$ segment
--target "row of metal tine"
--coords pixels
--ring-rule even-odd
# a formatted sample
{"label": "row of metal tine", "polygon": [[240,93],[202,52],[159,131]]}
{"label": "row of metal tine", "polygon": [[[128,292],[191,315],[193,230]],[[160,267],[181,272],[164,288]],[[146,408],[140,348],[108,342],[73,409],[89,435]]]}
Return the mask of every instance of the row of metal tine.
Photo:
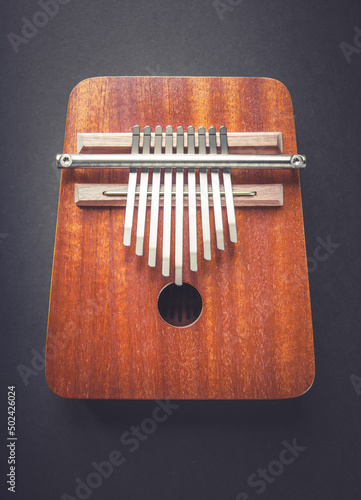
{"label": "row of metal tine", "polygon": [[[177,165],[176,170],[175,201],[175,285],[182,285],[183,277],[183,229],[184,207],[184,169]],[[172,191],[172,168],[166,168],[164,172],[163,205],[162,271],[163,276],[170,276],[171,248]],[[190,268],[193,272],[198,270],[197,253],[197,227],[196,206],[197,196],[195,168],[188,166],[188,188],[187,193],[188,201]],[[151,197],[148,264],[153,268],[156,264],[157,244],[161,174],[160,168],[153,168]],[[211,260],[211,238],[209,208],[208,181],[207,169],[200,168],[199,172],[203,249],[204,259]],[[140,180],[136,237],[136,255],[143,255],[149,172],[148,168],[141,168]],[[211,180],[216,239],[217,249],[224,250],[224,236],[222,216],[219,168],[211,168]],[[123,243],[127,246],[131,244],[131,239],[137,182],[137,168],[130,168],[126,205]],[[229,229],[230,241],[237,242],[237,232],[230,169],[223,169],[223,183]],[[195,128],[190,125],[187,129],[187,154],[196,154],[195,141]],[[142,153],[150,155],[151,151],[151,127],[145,126],[144,131]],[[165,140],[165,155],[173,154],[173,130],[172,126],[167,126]],[[132,139],[131,154],[139,154],[140,136],[140,126],[134,126]],[[162,154],[162,142],[163,132],[161,126],[156,126],[155,133],[154,154]],[[201,126],[198,130],[198,154],[206,154],[206,130]],[[185,154],[184,145],[184,127],[177,127],[176,154]],[[228,154],[227,130],[224,126],[219,129],[220,137],[220,154]],[[217,154],[216,128],[209,127],[209,154]]]}

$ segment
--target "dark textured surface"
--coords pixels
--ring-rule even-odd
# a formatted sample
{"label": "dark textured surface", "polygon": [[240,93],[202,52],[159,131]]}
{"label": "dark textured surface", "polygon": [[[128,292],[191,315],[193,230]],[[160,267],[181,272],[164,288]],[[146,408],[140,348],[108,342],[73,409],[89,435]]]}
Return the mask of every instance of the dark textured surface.
{"label": "dark textured surface", "polygon": [[[89,496],[93,499],[111,500],[115,498],[234,499],[243,491],[253,499],[358,499],[359,493],[361,399],[350,381],[352,374],[361,377],[360,346],[359,181],[361,53],[353,53],[348,63],[339,45],[343,42],[354,45],[354,26],[361,26],[361,6],[358,0],[304,2],[244,0],[220,20],[211,1],[168,2],[71,0],[15,54],[5,34],[12,32],[21,34],[22,16],[31,19],[40,8],[36,2],[18,1],[1,5],[2,41],[1,117],[2,161],[0,175],[1,197],[0,254],[1,261],[2,423],[6,423],[6,385],[17,384],[17,493],[13,497],[23,499],[59,499],[66,492],[75,498],[76,477],[84,480],[93,469],[91,463],[106,460],[112,450],[123,450],[125,462]],[[293,101],[299,150],[308,155],[308,167],[301,177],[308,254],[316,356],[316,380],[311,390],[299,400],[276,402],[183,402],[133,454],[120,440],[120,436],[152,415],[155,402],[74,401],[57,398],[47,387],[40,357],[26,387],[17,369],[19,365],[30,367],[34,353],[42,351],[45,340],[59,179],[54,163],[54,154],[62,150],[67,102],[71,89],[83,78],[101,75],[146,75],[150,74],[244,76],[265,76],[279,79],[289,88]],[[259,495],[259,488],[247,485],[249,476],[279,457],[285,439],[290,444],[294,438],[306,449]],[[329,237],[339,247],[317,254],[317,247]],[[4,428],[1,473],[7,473]],[[7,491],[3,478],[0,491]]]}

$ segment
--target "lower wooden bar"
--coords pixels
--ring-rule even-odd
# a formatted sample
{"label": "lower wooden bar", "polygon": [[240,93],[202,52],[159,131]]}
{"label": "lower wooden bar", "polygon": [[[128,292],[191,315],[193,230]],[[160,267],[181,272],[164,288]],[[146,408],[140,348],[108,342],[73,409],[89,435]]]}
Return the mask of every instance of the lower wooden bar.
{"label": "lower wooden bar", "polygon": [[[80,207],[109,206],[125,206],[126,202],[128,185],[124,184],[75,184],[75,204]],[[283,206],[283,188],[282,184],[246,184],[244,185],[233,185],[233,194],[235,207]],[[150,206],[151,202],[151,186],[148,186],[148,196],[147,205]],[[221,191],[221,198],[222,206],[226,206],[224,192]],[[197,193],[197,206],[201,206],[199,187]],[[160,206],[163,204],[163,187],[161,187]],[[185,196],[183,205],[187,206],[189,197]],[[211,206],[212,204],[212,198],[210,195],[209,200]],[[135,197],[139,198],[139,188]],[[185,186],[184,193],[188,192],[187,186]],[[173,195],[173,205],[175,205],[175,198]],[[175,195],[175,185],[173,191]],[[111,193],[119,193],[114,195]]]}

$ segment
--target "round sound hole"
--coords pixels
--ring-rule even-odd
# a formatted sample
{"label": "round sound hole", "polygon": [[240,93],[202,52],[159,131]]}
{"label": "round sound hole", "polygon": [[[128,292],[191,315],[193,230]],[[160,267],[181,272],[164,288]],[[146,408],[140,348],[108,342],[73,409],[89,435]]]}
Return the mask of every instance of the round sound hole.
{"label": "round sound hole", "polygon": [[172,283],[163,288],[158,297],[158,310],[160,315],[165,322],[176,327],[183,327],[188,326],[195,322],[200,316],[202,309],[202,299],[198,289],[187,283],[183,283],[180,287]]}

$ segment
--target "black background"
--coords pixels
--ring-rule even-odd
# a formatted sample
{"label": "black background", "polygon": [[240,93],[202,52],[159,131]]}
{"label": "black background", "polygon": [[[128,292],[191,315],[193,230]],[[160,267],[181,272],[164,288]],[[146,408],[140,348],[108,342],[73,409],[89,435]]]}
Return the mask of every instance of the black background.
{"label": "black background", "polygon": [[[75,497],[76,477],[84,480],[93,469],[91,463],[105,460],[113,449],[123,450],[126,461],[89,496],[93,500],[188,499],[235,500],[240,492],[247,492],[252,499],[335,500],[360,498],[361,398],[349,377],[361,375],[360,350],[359,176],[360,164],[360,97],[361,53],[353,53],[349,63],[339,46],[343,41],[354,46],[355,26],[361,27],[361,4],[359,0],[330,1],[244,0],[220,19],[211,0],[158,1],[71,0],[26,44],[21,44],[16,55],[6,35],[11,32],[21,35],[22,17],[30,19],[41,9],[36,1],[15,0],[1,3],[1,123],[2,148],[0,169],[1,343],[2,364],[1,405],[1,496],[6,496],[6,409],[7,385],[17,385],[17,494],[8,493],[9,498],[59,500],[64,492]],[[78,401],[61,399],[49,390],[42,367],[25,384],[18,372],[19,365],[30,367],[35,351],[40,353],[45,345],[48,304],[60,174],[55,168],[54,155],[62,151],[68,97],[73,87],[84,78],[113,75],[263,76],[278,79],[288,87],[293,100],[299,151],[307,155],[309,167],[301,174],[307,253],[312,258],[321,238],[340,245],[322,261],[312,264],[310,280],[316,355],[316,378],[312,389],[299,399],[284,401],[180,402],[180,406],[132,455],[120,442],[120,435],[152,414],[155,401]],[[247,484],[248,476],[277,459],[286,439],[290,444],[295,437],[306,450],[261,494]]]}

